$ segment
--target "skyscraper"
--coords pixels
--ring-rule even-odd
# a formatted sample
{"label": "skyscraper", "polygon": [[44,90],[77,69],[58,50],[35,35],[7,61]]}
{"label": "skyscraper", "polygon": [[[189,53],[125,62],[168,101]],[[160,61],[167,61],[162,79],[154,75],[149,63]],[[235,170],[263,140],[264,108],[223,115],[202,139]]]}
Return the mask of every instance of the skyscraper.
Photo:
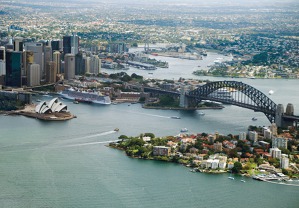
{"label": "skyscraper", "polygon": [[65,60],[64,73],[64,77],[67,81],[68,80],[75,78],[75,56],[72,54],[66,54],[65,57],[64,62]]}
{"label": "skyscraper", "polygon": [[72,52],[71,49],[72,48],[71,44],[72,40],[71,42],[71,36],[63,36],[63,51],[64,55],[69,54]]}
{"label": "skyscraper", "polygon": [[56,63],[52,61],[48,61],[50,62],[47,62],[46,67],[46,82],[48,83],[52,83],[56,82],[56,73],[57,75]]}
{"label": "skyscraper", "polygon": [[6,55],[5,47],[2,47],[1,45],[0,50],[0,76],[5,75],[6,73],[6,60],[5,60],[6,58],[5,53]]}
{"label": "skyscraper", "polygon": [[51,47],[53,51],[60,51],[60,42],[62,41],[58,40],[52,40],[51,43]]}
{"label": "skyscraper", "polygon": [[96,55],[92,55],[90,59],[90,72],[91,74],[95,74],[95,75],[99,74],[101,66],[101,62],[98,56]]}
{"label": "skyscraper", "polygon": [[49,62],[53,60],[53,55],[51,46],[45,46],[44,49],[44,63],[45,67],[44,65],[45,71],[46,69],[47,62]]}
{"label": "skyscraper", "polygon": [[40,73],[41,69],[40,71],[40,65],[38,64],[31,64],[31,62],[28,66],[28,71],[27,82],[27,86],[35,86],[40,85],[40,77],[41,77]]}
{"label": "skyscraper", "polygon": [[61,72],[61,55],[59,51],[55,51],[53,54],[53,62],[55,62],[56,67],[55,67],[57,71],[55,72],[58,74],[62,73]]}
{"label": "skyscraper", "polygon": [[77,34],[75,33],[73,33],[71,37],[71,53],[75,55],[78,54],[79,50],[79,38]]}
{"label": "skyscraper", "polygon": [[18,52],[22,52],[23,50],[23,38],[19,37],[15,37],[13,43],[13,45],[14,51]]}
{"label": "skyscraper", "polygon": [[34,62],[34,53],[31,51],[24,51],[23,54],[23,69],[22,76],[27,76],[28,72],[28,66],[29,64],[33,64]]}
{"label": "skyscraper", "polygon": [[79,38],[77,34],[75,33],[73,33],[72,36],[64,36],[63,39],[63,50],[64,54],[70,53],[75,55],[78,54],[79,50]]}
{"label": "skyscraper", "polygon": [[44,58],[43,47],[43,43],[29,42],[27,43],[25,43],[25,50],[28,51],[32,51],[34,55],[34,62],[40,65],[41,73],[40,72],[41,78],[42,80],[43,78],[45,73],[44,68]]}
{"label": "skyscraper", "polygon": [[6,86],[19,87],[23,86],[22,85],[21,77],[22,65],[22,52],[11,51],[7,51],[6,56],[6,77],[5,75],[6,81]]}
{"label": "skyscraper", "polygon": [[85,60],[83,59],[83,55],[80,51],[79,53],[75,55],[75,74],[78,75],[84,75],[85,73]]}

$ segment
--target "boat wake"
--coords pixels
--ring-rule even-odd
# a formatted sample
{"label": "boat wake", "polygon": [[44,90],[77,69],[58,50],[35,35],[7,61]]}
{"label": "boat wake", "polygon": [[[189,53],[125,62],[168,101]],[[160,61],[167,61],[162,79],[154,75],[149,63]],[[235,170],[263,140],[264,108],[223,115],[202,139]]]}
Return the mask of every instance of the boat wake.
{"label": "boat wake", "polygon": [[120,140],[109,140],[111,141],[107,141],[93,142],[86,143],[74,144],[62,146],[65,148],[70,147],[74,147],[85,146],[99,144],[107,144],[112,142],[116,142]]}

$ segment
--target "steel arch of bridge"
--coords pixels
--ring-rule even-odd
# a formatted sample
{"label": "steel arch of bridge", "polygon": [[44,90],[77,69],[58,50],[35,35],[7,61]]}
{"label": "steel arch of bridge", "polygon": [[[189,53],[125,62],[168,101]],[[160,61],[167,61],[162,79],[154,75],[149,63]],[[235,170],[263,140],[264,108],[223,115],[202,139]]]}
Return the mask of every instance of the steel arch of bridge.
{"label": "steel arch of bridge", "polygon": [[[263,112],[271,123],[275,122],[275,116],[277,105],[268,97],[263,93],[255,88],[247,84],[241,82],[233,81],[219,81],[215,82],[210,82],[194,90],[187,93],[188,101],[191,105],[195,106],[199,104],[203,100],[208,100],[222,102],[253,110],[259,112]],[[212,93],[222,88],[234,89],[241,93],[245,95],[241,100],[231,100],[223,99],[218,97],[214,97],[208,96]]]}

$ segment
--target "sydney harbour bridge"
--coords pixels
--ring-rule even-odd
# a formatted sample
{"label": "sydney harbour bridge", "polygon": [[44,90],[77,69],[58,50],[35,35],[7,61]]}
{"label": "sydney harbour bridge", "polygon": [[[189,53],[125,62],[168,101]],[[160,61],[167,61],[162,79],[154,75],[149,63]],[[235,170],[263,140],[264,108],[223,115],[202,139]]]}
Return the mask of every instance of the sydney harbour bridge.
{"label": "sydney harbour bridge", "polygon": [[241,82],[233,81],[217,81],[215,82],[210,82],[197,88],[193,90],[189,90],[182,86],[180,92],[163,90],[161,89],[144,87],[144,92],[147,92],[155,94],[166,94],[179,97],[180,99],[180,107],[188,109],[196,109],[199,103],[206,100],[239,106],[240,107],[250,109],[255,111],[264,113],[270,122],[271,123],[275,123],[279,127],[283,127],[292,126],[296,121],[296,126],[299,119],[299,116],[294,115],[294,108],[292,104],[288,103],[286,110],[284,108],[282,104],[277,104],[273,101],[266,95],[262,92],[255,88],[247,84]]}

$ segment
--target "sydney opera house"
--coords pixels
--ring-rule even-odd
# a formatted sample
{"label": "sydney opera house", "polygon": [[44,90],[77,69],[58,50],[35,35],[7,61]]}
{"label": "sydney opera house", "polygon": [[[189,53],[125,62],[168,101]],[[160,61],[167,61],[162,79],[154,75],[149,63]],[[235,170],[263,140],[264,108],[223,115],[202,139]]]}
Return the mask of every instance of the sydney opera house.
{"label": "sydney opera house", "polygon": [[48,102],[48,103],[44,101],[39,103],[35,108],[35,112],[39,114],[46,114],[57,113],[66,112],[67,110],[67,106],[58,100],[58,98],[55,98]]}

